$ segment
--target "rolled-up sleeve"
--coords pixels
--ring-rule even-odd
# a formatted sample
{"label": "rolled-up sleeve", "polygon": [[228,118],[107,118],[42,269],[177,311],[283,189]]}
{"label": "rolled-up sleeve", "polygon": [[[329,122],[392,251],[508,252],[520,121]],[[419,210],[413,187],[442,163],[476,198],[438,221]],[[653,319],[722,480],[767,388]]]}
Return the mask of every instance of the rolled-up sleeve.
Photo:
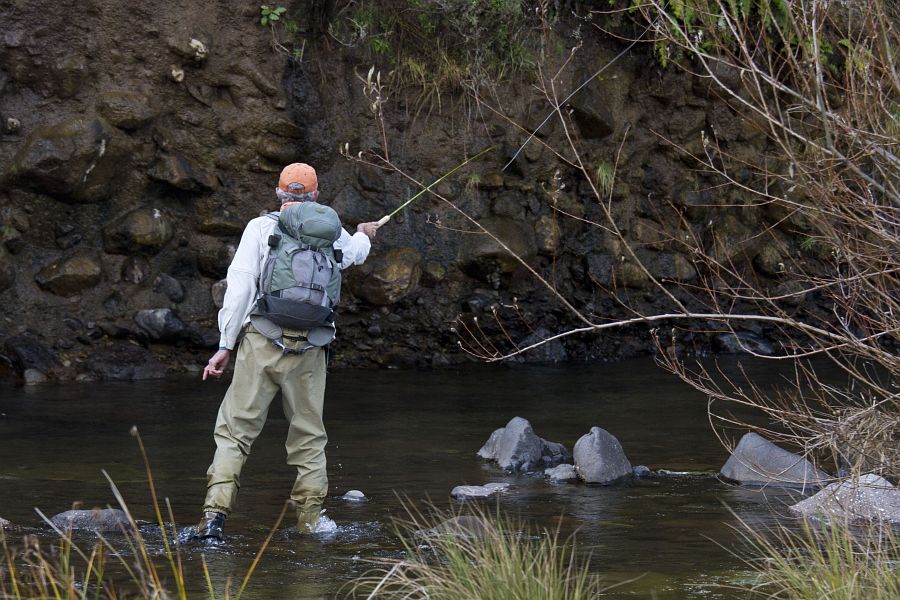
{"label": "rolled-up sleeve", "polygon": [[220,332],[220,347],[233,349],[247,314],[257,297],[258,282],[260,274],[260,232],[258,223],[251,221],[245,229],[234,257],[227,271],[227,287],[222,307],[218,314],[218,320]]}
{"label": "rolled-up sleeve", "polygon": [[342,229],[341,235],[335,243],[335,248],[339,250],[344,254],[340,265],[342,270],[350,266],[362,264],[366,259],[371,248],[371,241],[363,232],[357,232],[352,235]]}

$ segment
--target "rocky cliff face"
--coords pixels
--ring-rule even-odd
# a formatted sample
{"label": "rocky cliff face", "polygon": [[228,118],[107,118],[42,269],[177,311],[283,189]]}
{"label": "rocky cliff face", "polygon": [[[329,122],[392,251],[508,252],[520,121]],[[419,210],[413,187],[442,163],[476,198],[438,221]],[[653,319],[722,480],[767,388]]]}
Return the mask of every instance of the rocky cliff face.
{"label": "rocky cliff face", "polygon": [[[5,309],[0,331],[7,364],[30,380],[153,377],[203,364],[217,341],[216,314],[226,270],[247,220],[276,207],[272,191],[282,165],[300,160],[317,166],[323,195],[352,230],[358,222],[377,219],[417,190],[405,177],[342,158],[337,148],[346,141],[352,151],[380,147],[382,136],[357,73],[366,74],[366,59],[323,34],[314,2],[291,2],[307,43],[300,63],[273,49],[270,32],[259,25],[259,5],[250,2],[182,3],[63,2],[2,2],[0,50],[0,299]],[[737,194],[712,189],[678,146],[699,152],[702,132],[714,134],[737,154],[762,152],[766,141],[753,123],[739,121],[699,80],[655,67],[648,51],[637,48],[592,82],[567,106],[591,164],[611,166],[619,159],[610,205],[623,231],[656,277],[690,282],[699,276],[691,258],[671,240],[692,231],[730,241],[720,245],[721,258],[745,264],[749,275],[769,286],[785,285],[779,266],[783,253],[797,251],[791,225],[766,240],[751,235],[770,216]],[[445,97],[443,111],[415,112],[419,89],[396,87],[384,109],[391,159],[422,181],[431,181],[479,148],[496,143],[499,149],[438,189],[502,239],[577,306],[593,314],[621,314],[617,304],[597,286],[615,287],[645,308],[661,301],[647,290],[646,274],[629,264],[615,238],[593,224],[604,219],[589,186],[544,145],[560,142],[563,131],[551,122],[506,171],[500,170],[526,137],[516,126],[459,98]],[[465,360],[450,326],[461,312],[491,318],[493,306],[517,303],[522,318],[507,325],[519,339],[564,327],[572,317],[518,264],[485,236],[459,232],[467,223],[434,198],[423,198],[380,231],[369,262],[347,274],[336,352],[337,365],[430,366]],[[544,347],[533,359],[617,358],[650,349],[644,330]],[[506,110],[523,127],[534,128],[547,114],[548,104],[522,80],[498,90]],[[566,83],[571,90],[620,50],[612,39],[589,39]]]}

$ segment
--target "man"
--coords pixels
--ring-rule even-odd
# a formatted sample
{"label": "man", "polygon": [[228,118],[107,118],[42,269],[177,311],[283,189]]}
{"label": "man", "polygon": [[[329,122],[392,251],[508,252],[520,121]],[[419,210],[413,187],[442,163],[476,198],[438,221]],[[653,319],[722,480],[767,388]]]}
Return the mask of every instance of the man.
{"label": "man", "polygon": [[[269,405],[280,389],[285,414],[290,423],[286,444],[288,464],[297,467],[297,476],[290,495],[296,506],[298,531],[306,533],[315,531],[328,489],[325,452],[327,438],[322,419],[326,372],[326,349],[321,345],[331,338],[314,343],[314,331],[275,328],[280,335],[274,336],[254,312],[260,293],[260,281],[270,250],[270,236],[277,231],[278,220],[262,215],[248,223],[227,274],[227,289],[218,318],[221,335],[219,347],[204,369],[202,378],[220,377],[228,365],[240,332],[244,332],[235,363],[233,379],[220,407],[214,431],[216,452],[207,473],[207,493],[197,534],[201,538],[222,539],[225,519],[233,508],[239,487],[239,476],[254,441],[264,425]],[[298,202],[315,202],[319,196],[316,171],[307,164],[295,163],[283,168],[275,192],[283,210]],[[368,254],[379,224],[373,222],[360,224],[353,235],[342,229],[334,244],[340,268],[362,263]]]}

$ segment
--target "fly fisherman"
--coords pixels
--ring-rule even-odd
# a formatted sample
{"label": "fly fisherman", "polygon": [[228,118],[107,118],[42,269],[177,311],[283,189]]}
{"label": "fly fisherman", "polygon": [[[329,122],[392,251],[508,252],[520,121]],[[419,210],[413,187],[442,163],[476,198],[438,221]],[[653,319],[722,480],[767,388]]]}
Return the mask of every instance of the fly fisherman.
{"label": "fly fisherman", "polygon": [[326,345],[334,338],[333,309],[339,297],[341,269],[365,262],[379,223],[361,223],[353,236],[343,229],[333,210],[316,202],[319,196],[316,171],[308,164],[296,163],[284,167],[275,190],[282,211],[253,219],[247,225],[227,274],[227,289],[218,319],[221,335],[219,348],[203,371],[203,381],[209,376],[219,378],[227,368],[240,333],[244,333],[235,361],[233,379],[221,403],[214,431],[216,451],[207,473],[207,491],[197,537],[223,539],[224,521],[233,508],[240,484],[239,476],[253,443],[263,427],[271,401],[280,389],[289,428],[286,443],[287,463],[298,469],[290,497],[295,502],[298,532],[315,532],[328,489],[325,449],[327,438],[322,419],[326,374]]}

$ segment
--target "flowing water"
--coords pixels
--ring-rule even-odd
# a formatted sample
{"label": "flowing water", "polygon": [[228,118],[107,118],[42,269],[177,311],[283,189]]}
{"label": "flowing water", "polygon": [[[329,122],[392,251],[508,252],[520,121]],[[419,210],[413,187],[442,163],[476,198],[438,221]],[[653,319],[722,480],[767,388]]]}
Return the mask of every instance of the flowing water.
{"label": "flowing water", "polygon": [[[645,359],[609,365],[552,367],[527,366],[481,367],[433,371],[338,371],[330,373],[325,403],[331,495],[325,509],[338,527],[313,539],[300,539],[278,531],[243,598],[318,598],[339,596],[351,580],[370,569],[372,560],[401,556],[393,522],[406,516],[402,499],[420,507],[429,502],[446,511],[458,506],[448,495],[456,484],[511,483],[500,499],[502,509],[536,527],[559,528],[563,536],[576,532],[580,551],[590,554],[592,568],[614,587],[606,597],[641,598],[737,598],[745,595],[727,586],[747,578],[747,568],[731,551],[739,546],[738,518],[759,527],[774,523],[790,499],[786,494],[739,489],[712,478],[728,456],[709,426],[706,399]],[[50,515],[69,509],[76,500],[86,508],[116,504],[102,469],[116,482],[137,518],[152,520],[153,514],[138,446],[128,429],[137,424],[149,454],[158,491],[170,500],[179,527],[195,523],[203,499],[206,469],[214,448],[210,433],[226,382],[201,382],[199,377],[153,382],[0,387],[0,516],[20,525],[40,526],[35,507]],[[573,447],[576,440],[596,424],[618,437],[632,464],[692,474],[675,476],[658,476],[617,487],[551,483],[538,476],[508,474],[475,456],[492,431],[516,415],[529,419],[538,436]],[[185,559],[194,595],[201,598],[205,588],[198,568],[203,554],[219,591],[228,579],[239,582],[281,510],[294,476],[285,464],[283,444],[287,426],[277,400],[243,473],[239,507],[226,523],[227,544],[213,548],[186,548]],[[336,497],[353,488],[363,491],[370,501],[360,504],[345,503]],[[773,382],[779,374],[764,365],[753,369],[757,383]],[[737,363],[724,365],[736,373]]]}

